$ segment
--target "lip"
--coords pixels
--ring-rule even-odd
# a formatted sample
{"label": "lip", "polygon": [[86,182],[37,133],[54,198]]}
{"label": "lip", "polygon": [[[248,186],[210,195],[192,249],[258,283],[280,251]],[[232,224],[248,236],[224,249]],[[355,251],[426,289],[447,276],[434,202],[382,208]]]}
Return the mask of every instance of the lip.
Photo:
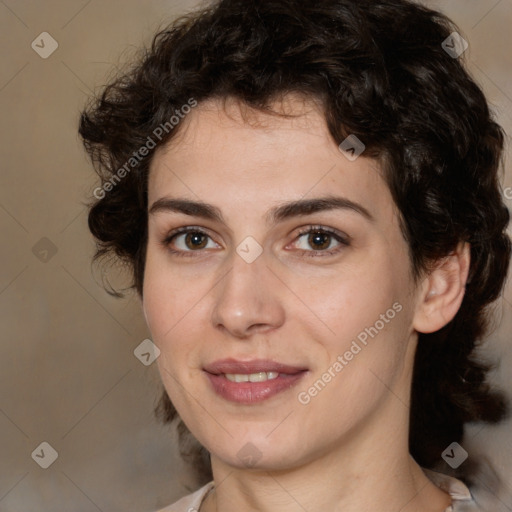
{"label": "lip", "polygon": [[[290,365],[263,359],[244,361],[232,359],[222,359],[205,366],[204,370],[215,392],[226,400],[241,404],[255,404],[268,399],[295,386],[304,376],[307,372],[307,368]],[[224,374],[251,374],[260,372],[275,372],[279,374],[277,378],[261,382],[230,382]]]}
{"label": "lip", "polygon": [[289,365],[277,362],[271,360],[257,359],[246,361],[237,360],[230,358],[216,361],[205,366],[204,370],[209,373],[216,375],[229,373],[242,374],[248,374],[260,372],[276,372],[291,375],[306,370],[308,368]]}

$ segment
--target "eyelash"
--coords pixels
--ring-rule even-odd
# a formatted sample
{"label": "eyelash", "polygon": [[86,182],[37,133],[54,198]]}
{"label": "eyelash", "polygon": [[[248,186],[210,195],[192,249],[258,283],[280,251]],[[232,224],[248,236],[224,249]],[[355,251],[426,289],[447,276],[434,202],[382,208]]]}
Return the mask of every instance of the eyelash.
{"label": "eyelash", "polygon": [[[305,257],[324,257],[333,255],[339,252],[345,247],[350,245],[349,238],[336,231],[320,225],[311,225],[298,232],[296,239],[308,234],[318,233],[330,236],[340,244],[333,249],[327,250],[299,250]],[[197,253],[202,252],[201,249],[185,251],[172,249],[170,245],[173,240],[180,235],[184,234],[193,233],[200,234],[205,236],[211,238],[204,230],[198,227],[188,226],[175,230],[168,234],[162,242],[162,245],[171,253],[181,257],[193,257]]]}
{"label": "eyelash", "polygon": [[301,230],[300,230],[296,238],[299,239],[300,237],[314,233],[318,233],[330,236],[340,244],[333,249],[327,250],[299,250],[305,257],[327,257],[338,253],[345,247],[350,245],[348,237],[334,230],[318,225],[311,225]]}

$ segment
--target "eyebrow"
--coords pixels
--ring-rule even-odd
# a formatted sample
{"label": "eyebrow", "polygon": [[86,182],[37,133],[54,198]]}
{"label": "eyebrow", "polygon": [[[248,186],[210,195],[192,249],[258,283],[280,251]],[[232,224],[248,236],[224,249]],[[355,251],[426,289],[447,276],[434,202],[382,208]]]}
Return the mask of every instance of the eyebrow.
{"label": "eyebrow", "polygon": [[[274,224],[287,219],[299,216],[304,216],[319,212],[333,210],[348,210],[356,212],[368,220],[374,223],[375,219],[369,211],[360,204],[343,197],[337,196],[328,196],[324,197],[298,200],[287,202],[272,208],[267,214],[265,219],[267,223]],[[164,197],[155,201],[149,209],[149,216],[159,212],[174,212],[197,217],[226,224],[220,209],[215,206],[205,202],[192,200],[181,198],[174,198]]]}

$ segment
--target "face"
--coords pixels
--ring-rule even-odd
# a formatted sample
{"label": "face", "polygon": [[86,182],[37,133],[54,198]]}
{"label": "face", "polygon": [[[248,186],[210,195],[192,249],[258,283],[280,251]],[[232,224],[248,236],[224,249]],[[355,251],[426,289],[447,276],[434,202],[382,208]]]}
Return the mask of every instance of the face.
{"label": "face", "polygon": [[166,147],[158,150],[151,165],[148,189],[149,218],[147,254],[142,305],[154,342],[162,352],[157,363],[165,388],[186,425],[215,458],[237,468],[247,465],[276,469],[296,466],[354,442],[357,437],[384,436],[407,423],[407,406],[415,339],[413,324],[415,294],[407,245],[400,232],[397,212],[377,162],[362,155],[351,161],[332,141],[321,113],[313,102],[290,96],[274,108],[296,114],[293,119],[253,112],[229,101],[225,108],[216,100],[200,104],[184,120],[177,137]]}

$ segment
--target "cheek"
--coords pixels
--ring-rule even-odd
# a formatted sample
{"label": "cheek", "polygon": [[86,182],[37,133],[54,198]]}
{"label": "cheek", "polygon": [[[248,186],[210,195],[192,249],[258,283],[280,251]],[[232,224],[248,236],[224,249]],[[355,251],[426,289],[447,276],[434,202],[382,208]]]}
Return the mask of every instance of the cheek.
{"label": "cheek", "polygon": [[[189,403],[187,394],[183,387],[183,382],[194,381],[192,373],[195,347],[193,341],[199,339],[195,330],[202,323],[194,321],[198,310],[198,289],[197,281],[187,285],[170,267],[163,264],[151,255],[148,256],[146,265],[142,305],[153,343],[161,350],[156,362],[163,384],[173,404],[180,412],[180,417],[193,407],[193,403]],[[197,394],[191,389],[195,397]]]}
{"label": "cheek", "polygon": [[169,264],[164,254],[160,254],[155,250],[148,248],[144,277],[143,298],[143,307],[148,327],[158,343],[165,344],[173,338],[173,334],[182,322],[188,322],[188,317],[192,310],[197,308],[208,289],[208,284],[206,276],[188,275]]}
{"label": "cheek", "polygon": [[[310,279],[304,276],[291,285],[303,304],[302,316],[305,311],[304,306],[318,318],[318,324],[322,324],[323,332],[331,334],[330,338],[337,339],[353,338],[366,328],[372,325],[400,298],[403,293],[399,284],[400,280],[394,276],[391,269],[374,263],[363,268],[352,267],[340,269],[340,271],[323,277]],[[296,318],[302,318],[298,310]]]}
{"label": "cheek", "polygon": [[[336,437],[340,431],[348,430],[365,418],[390,396],[397,396],[403,403],[407,403],[407,389],[403,385],[409,372],[409,367],[412,362],[407,360],[409,314],[399,301],[390,302],[388,297],[381,301],[364,302],[365,294],[357,297],[352,296],[343,303],[348,307],[330,320],[330,325],[335,331],[335,335],[322,336],[322,356],[316,356],[314,370],[310,377],[298,390],[296,398],[308,423],[308,428],[316,428],[322,431],[325,438]],[[325,419],[322,425],[318,425],[318,416]]]}
{"label": "cheek", "polygon": [[305,316],[295,315],[301,324],[300,330],[309,332],[308,338],[319,340],[315,347],[309,348],[316,351],[314,371],[308,384],[311,385],[321,379],[318,387],[322,388],[322,382],[328,381],[331,392],[324,394],[327,401],[342,391],[350,403],[358,397],[374,395],[381,386],[389,385],[403,373],[412,320],[412,313],[409,307],[409,283],[406,264],[392,264],[389,257],[372,258],[368,265],[346,269],[330,279],[316,281],[314,286],[306,279],[296,283],[297,296],[308,297],[307,304],[318,319],[306,323]]}
{"label": "cheek", "polygon": [[177,401],[177,405],[182,399],[178,382],[192,381],[195,386],[197,368],[202,356],[204,358],[205,345],[202,341],[206,338],[209,302],[208,294],[214,284],[207,274],[195,275],[169,264],[164,255],[148,250],[148,254],[146,264],[142,305],[152,340],[161,351],[157,362],[163,382],[172,399]]}

